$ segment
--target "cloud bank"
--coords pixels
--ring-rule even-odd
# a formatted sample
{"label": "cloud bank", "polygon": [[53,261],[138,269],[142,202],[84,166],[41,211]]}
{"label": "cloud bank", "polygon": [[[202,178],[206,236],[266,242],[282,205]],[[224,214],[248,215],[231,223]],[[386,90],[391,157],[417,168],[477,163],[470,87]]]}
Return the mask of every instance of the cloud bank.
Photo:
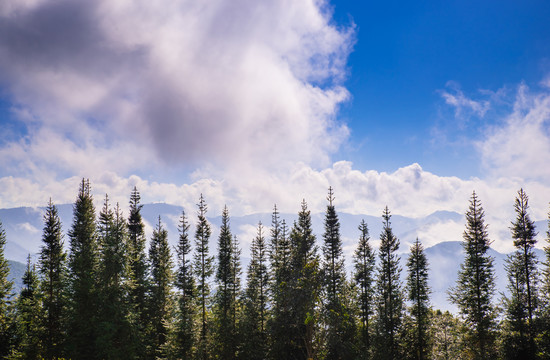
{"label": "cloud bank", "polygon": [[297,160],[318,165],[328,165],[330,156],[349,135],[346,125],[337,121],[336,113],[340,104],[351,97],[342,84],[347,74],[346,61],[354,42],[354,27],[340,28],[332,24],[330,7],[322,1],[191,1],[179,0],[158,2],[142,1],[105,1],[84,2],[72,0],[34,1],[5,0],[0,6],[0,83],[12,108],[14,119],[25,124],[26,136],[4,145],[0,158],[5,174],[39,178],[59,174],[87,174],[100,170],[126,173],[163,166],[196,166],[207,162],[218,168],[247,165],[277,168]]}

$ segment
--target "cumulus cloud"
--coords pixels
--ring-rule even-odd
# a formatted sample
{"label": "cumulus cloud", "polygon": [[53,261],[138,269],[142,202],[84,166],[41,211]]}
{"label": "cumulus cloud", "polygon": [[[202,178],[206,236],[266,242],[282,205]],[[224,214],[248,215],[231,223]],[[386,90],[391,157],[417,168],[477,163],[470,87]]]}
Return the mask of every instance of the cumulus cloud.
{"label": "cumulus cloud", "polygon": [[[328,165],[330,156],[348,136],[348,128],[335,117],[339,105],[349,99],[349,92],[341,85],[346,76],[346,62],[354,40],[353,26],[341,29],[332,24],[330,8],[322,1],[201,1],[172,0],[160,3],[145,1],[110,1],[83,2],[73,0],[37,1],[5,0],[0,7],[0,50],[1,84],[13,105],[14,118],[25,124],[27,132],[25,140],[9,143],[0,154],[0,161],[9,175],[32,173],[39,179],[46,168],[57,167],[72,175],[88,172],[92,169],[128,173],[132,170],[149,169],[158,162],[174,166],[209,162],[220,168],[246,164],[250,166],[275,167],[297,160],[318,165]],[[47,147],[43,142],[61,144]],[[23,157],[30,164],[20,165]]]}
{"label": "cumulus cloud", "polygon": [[491,175],[497,177],[510,176],[522,179],[537,180],[546,182],[550,181],[550,169],[546,164],[550,163],[550,93],[547,88],[534,93],[523,83],[518,89],[515,99],[512,113],[507,116],[502,123],[491,127],[486,132],[485,138],[478,145],[484,166]]}

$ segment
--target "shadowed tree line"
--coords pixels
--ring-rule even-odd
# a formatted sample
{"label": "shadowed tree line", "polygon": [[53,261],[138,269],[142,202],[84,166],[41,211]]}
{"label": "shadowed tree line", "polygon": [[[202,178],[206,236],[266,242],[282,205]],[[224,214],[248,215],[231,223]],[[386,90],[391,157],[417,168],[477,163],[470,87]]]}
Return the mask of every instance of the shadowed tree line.
{"label": "shadowed tree line", "polygon": [[[212,230],[206,216],[208,209],[205,198],[201,195],[197,205],[195,234],[190,234],[189,214],[181,212],[178,241],[174,249],[169,246],[167,233],[160,216],[147,246],[141,210],[140,194],[136,188],[131,191],[129,214],[124,216],[118,204],[111,204],[107,194],[98,215],[95,210],[89,181],[82,179],[73,208],[73,220],[65,240],[56,206],[50,201],[45,211],[42,245],[35,264],[29,255],[21,293],[13,294],[4,252],[6,238],[0,222],[0,358],[15,359],[452,359],[550,359],[550,245],[545,248],[546,259],[537,259],[534,252],[537,230],[529,215],[528,197],[521,188],[514,202],[516,217],[512,222],[510,238],[517,250],[507,258],[508,292],[497,299],[493,260],[487,253],[491,244],[480,200],[474,191],[470,200],[463,237],[464,260],[460,267],[457,284],[448,291],[449,299],[459,310],[457,315],[433,309],[430,303],[429,266],[421,241],[417,238],[409,251],[405,270],[399,263],[400,240],[393,233],[389,208],[384,208],[378,250],[373,247],[367,224],[364,220],[359,224],[351,274],[346,273],[342,240],[333,189],[329,187],[323,233],[318,239],[312,230],[311,217],[306,201],[302,201],[297,220],[289,227],[274,205],[270,228],[260,222],[250,248],[250,261],[243,275],[240,243],[231,230],[229,209],[225,206],[216,248],[211,250]],[[401,281],[402,271],[406,271],[406,282]],[[550,243],[550,220],[546,238]]]}

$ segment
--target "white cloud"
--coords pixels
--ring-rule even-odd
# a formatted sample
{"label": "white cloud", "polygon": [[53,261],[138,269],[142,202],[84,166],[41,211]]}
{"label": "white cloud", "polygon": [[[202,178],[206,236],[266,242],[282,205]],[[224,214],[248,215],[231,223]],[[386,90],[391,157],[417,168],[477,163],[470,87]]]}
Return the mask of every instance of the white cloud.
{"label": "white cloud", "polygon": [[446,85],[452,91],[441,91],[441,95],[447,104],[451,106],[455,109],[455,117],[463,121],[466,120],[473,115],[480,117],[484,117],[487,112],[490,108],[491,104],[489,100],[475,100],[465,95],[456,83],[450,82]]}
{"label": "white cloud", "polygon": [[521,85],[518,90],[514,104],[512,113],[506,117],[502,124],[489,128],[483,141],[478,144],[483,163],[489,174],[496,177],[513,177],[526,180],[539,180],[547,183],[550,179],[550,168],[546,165],[550,163],[550,92],[543,90],[538,93],[531,93],[526,85]]}
{"label": "white cloud", "polygon": [[[464,180],[454,177],[441,177],[424,170],[416,163],[391,173],[355,170],[350,162],[341,161],[324,170],[316,170],[305,164],[298,165],[289,173],[278,175],[274,174],[236,180],[232,178],[218,180],[211,178],[201,178],[189,184],[180,185],[150,181],[135,175],[127,178],[112,173],[90,178],[98,209],[105,193],[109,194],[112,203],[119,202],[125,212],[130,191],[136,185],[140,191],[143,203],[162,202],[183,206],[187,212],[194,211],[200,194],[204,194],[208,207],[209,216],[219,216],[225,204],[233,215],[271,212],[273,204],[277,204],[280,212],[293,214],[298,212],[301,199],[305,198],[312,213],[323,213],[326,206],[326,195],[329,184],[335,191],[337,211],[347,213],[379,216],[387,204],[392,214],[415,218],[422,218],[436,211],[445,210],[465,214],[473,189],[478,195],[484,208],[490,236],[496,249],[502,251],[511,251],[509,225],[514,216],[513,203],[517,190],[522,186],[531,197],[530,201],[532,218],[536,220],[546,219],[547,205],[550,195],[550,187],[534,182],[525,183],[518,179],[481,180],[477,179]],[[73,203],[80,179],[74,177],[58,183],[52,183],[45,187],[25,179],[9,178],[0,178],[0,207],[28,205],[45,205],[50,195],[56,203]],[[420,228],[417,234],[428,247],[444,239],[461,240],[463,222],[443,221],[428,224]],[[246,239],[241,239],[244,245],[253,238],[255,226],[238,230],[247,234]],[[175,219],[163,219],[170,222]]]}
{"label": "white cloud", "polygon": [[83,2],[71,0],[59,0],[50,2],[28,1],[22,3],[7,1],[1,6],[0,47],[0,82],[14,104],[14,116],[27,126],[26,138],[10,143],[0,150],[1,175],[23,176],[41,180],[45,176],[62,179],[68,175],[88,176],[94,171],[113,171],[126,175],[155,166],[195,166],[210,163],[217,168],[249,167],[278,168],[297,160],[316,165],[329,165],[329,157],[349,135],[347,127],[335,119],[339,105],[349,99],[349,93],[341,84],[347,73],[346,62],[354,40],[353,27],[342,29],[332,25],[330,10],[323,1],[203,1],[175,0],[159,3],[148,1],[111,1]]}

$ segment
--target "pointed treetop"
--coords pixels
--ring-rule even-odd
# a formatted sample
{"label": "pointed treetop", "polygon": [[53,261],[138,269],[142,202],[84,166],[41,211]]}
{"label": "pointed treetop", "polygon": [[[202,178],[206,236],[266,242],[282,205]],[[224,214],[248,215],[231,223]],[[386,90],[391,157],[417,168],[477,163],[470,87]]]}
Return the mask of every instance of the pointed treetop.
{"label": "pointed treetop", "polygon": [[327,199],[329,202],[329,206],[333,207],[333,202],[335,199],[333,191],[333,189],[330,185],[329,187],[329,193],[327,197]]}

